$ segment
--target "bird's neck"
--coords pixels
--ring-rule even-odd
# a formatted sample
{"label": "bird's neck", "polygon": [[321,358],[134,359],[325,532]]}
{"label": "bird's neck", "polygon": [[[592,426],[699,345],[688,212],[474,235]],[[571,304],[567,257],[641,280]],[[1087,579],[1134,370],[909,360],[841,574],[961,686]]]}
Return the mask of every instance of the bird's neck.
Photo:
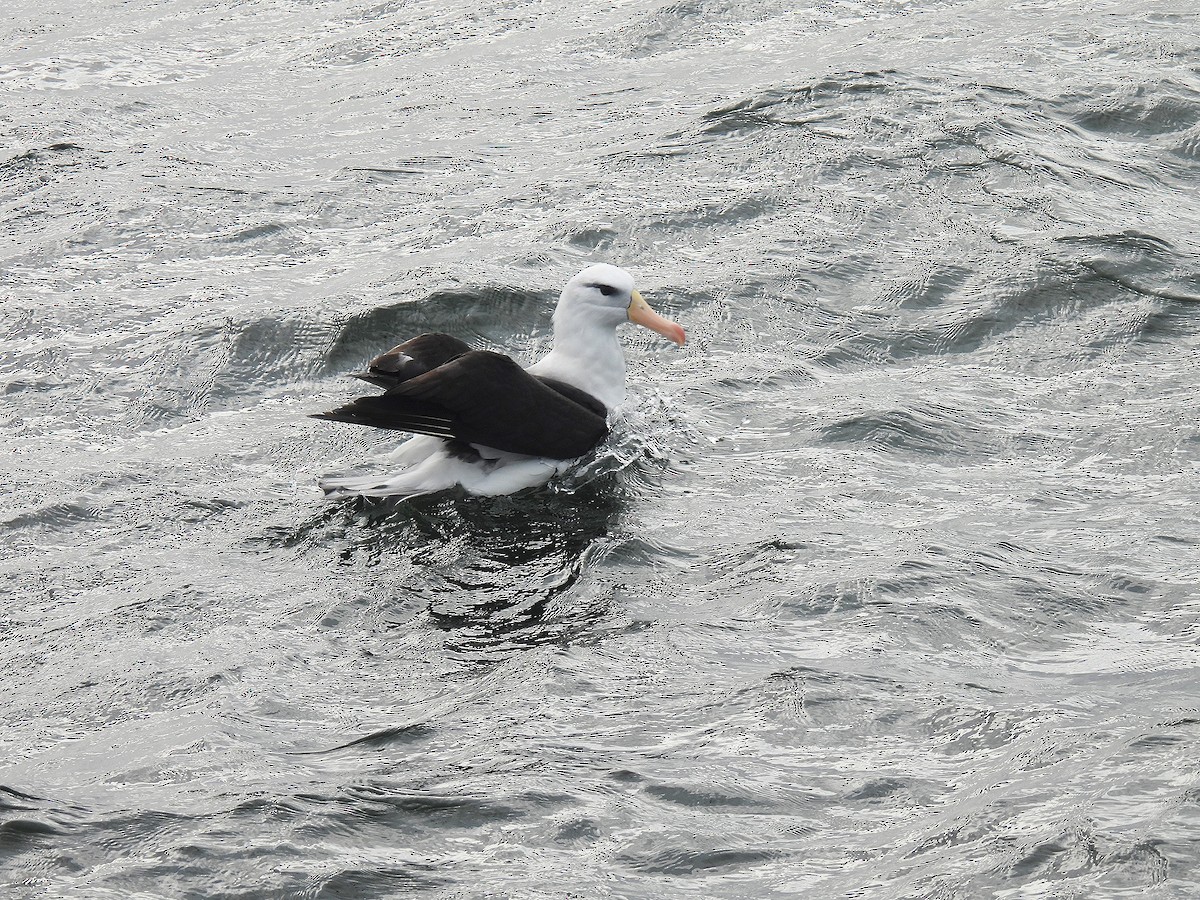
{"label": "bird's neck", "polygon": [[561,380],[591,394],[611,411],[623,404],[625,393],[625,361],[615,328],[573,328],[571,321],[560,321],[556,318],[554,343],[551,352],[529,368],[536,374]]}

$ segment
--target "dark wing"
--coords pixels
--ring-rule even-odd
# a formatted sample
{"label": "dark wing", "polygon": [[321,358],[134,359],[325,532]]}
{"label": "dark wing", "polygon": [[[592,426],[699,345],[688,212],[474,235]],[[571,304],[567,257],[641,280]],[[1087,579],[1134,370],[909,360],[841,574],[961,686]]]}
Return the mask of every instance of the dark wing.
{"label": "dark wing", "polygon": [[312,418],[432,435],[449,439],[455,437],[452,418],[448,411],[437,405],[388,393],[380,395],[361,397],[336,409],[321,413],[311,414]]}
{"label": "dark wing", "polygon": [[353,376],[386,389],[392,388],[412,378],[437,368],[457,356],[470,351],[470,347],[458,338],[442,333],[426,333],[411,339],[374,358],[369,364],[368,371]]}
{"label": "dark wing", "polygon": [[608,434],[603,405],[578,389],[533,377],[507,356],[489,351],[469,351],[430,371],[402,381],[382,395],[360,398],[338,409],[316,416],[325,419],[455,438],[505,451],[568,460],[588,452]]}
{"label": "dark wing", "polygon": [[540,376],[534,376],[537,380],[573,401],[590,410],[603,419],[607,419],[607,408],[598,399],[579,388],[556,379]]}

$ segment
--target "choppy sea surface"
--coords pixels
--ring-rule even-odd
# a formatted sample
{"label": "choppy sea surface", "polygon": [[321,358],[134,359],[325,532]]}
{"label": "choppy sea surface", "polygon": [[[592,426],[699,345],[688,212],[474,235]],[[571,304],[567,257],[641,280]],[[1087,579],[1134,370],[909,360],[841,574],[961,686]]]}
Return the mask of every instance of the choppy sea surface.
{"label": "choppy sea surface", "polygon": [[[1200,897],[1200,12],[1191,0],[963,0],[310,2],[306,0],[51,0],[10,5],[0,26],[0,443],[5,465],[0,522],[0,885],[6,898],[980,898]],[[690,331],[686,349],[627,330],[632,400],[608,444],[548,488],[490,501],[449,493],[413,501],[324,501],[316,478],[378,467],[398,437],[305,418],[356,393],[344,374],[419,330],[446,330],[529,361],[548,347],[550,306],[565,279],[594,260],[630,268],[647,298]]]}

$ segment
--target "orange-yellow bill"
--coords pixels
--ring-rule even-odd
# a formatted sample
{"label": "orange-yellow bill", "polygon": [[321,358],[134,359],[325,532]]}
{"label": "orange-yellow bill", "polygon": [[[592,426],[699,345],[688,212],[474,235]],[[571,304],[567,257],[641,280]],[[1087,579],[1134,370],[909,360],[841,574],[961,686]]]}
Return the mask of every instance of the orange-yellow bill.
{"label": "orange-yellow bill", "polygon": [[628,307],[628,319],[632,322],[654,331],[681,346],[685,344],[686,334],[683,328],[678,324],[655,313],[639,292],[635,290],[632,294],[632,299]]}

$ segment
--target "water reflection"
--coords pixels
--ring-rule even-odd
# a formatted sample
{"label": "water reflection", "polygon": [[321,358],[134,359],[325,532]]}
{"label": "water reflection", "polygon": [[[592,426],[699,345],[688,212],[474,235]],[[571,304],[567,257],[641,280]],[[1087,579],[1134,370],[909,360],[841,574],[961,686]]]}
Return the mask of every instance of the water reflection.
{"label": "water reflection", "polygon": [[614,531],[622,508],[620,496],[604,485],[593,483],[570,495],[540,492],[525,496],[488,499],[460,496],[450,499],[443,522],[452,533],[448,544],[425,565],[420,589],[428,599],[428,613],[439,628],[450,633],[450,650],[471,656],[508,648],[565,640],[589,624],[587,609],[554,602],[577,586],[586,568],[591,550]]}
{"label": "water reflection", "polygon": [[507,497],[483,498],[460,492],[445,492],[412,500],[355,498],[326,506],[301,524],[276,530],[267,540],[269,546],[307,556],[311,565],[357,570],[362,593],[343,598],[321,616],[323,626],[336,628],[362,627],[363,618],[403,636],[415,620],[424,619],[440,634],[448,652],[470,659],[494,659],[515,648],[570,640],[591,627],[606,607],[604,592],[580,586],[590,558],[617,531],[625,499],[617,474],[604,475],[569,492],[538,490]]}

